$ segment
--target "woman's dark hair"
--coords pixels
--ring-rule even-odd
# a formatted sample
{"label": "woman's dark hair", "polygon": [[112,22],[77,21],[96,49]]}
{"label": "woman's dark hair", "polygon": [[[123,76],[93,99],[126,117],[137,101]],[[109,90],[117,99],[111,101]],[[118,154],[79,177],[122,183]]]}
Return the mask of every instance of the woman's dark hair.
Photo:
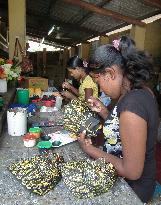
{"label": "woman's dark hair", "polygon": [[76,69],[76,67],[78,67],[84,69],[84,70],[86,73],[87,75],[89,73],[88,68],[88,63],[87,62],[82,60],[82,59],[77,56],[72,56],[74,57],[71,57],[67,63],[68,64],[66,65],[72,69]]}
{"label": "woman's dark hair", "polygon": [[67,66],[73,69],[76,69],[76,67],[80,67],[83,68],[83,60],[77,56],[72,56],[74,57],[71,57],[67,63]]}
{"label": "woman's dark hair", "polygon": [[112,67],[110,66],[116,65],[122,69],[124,74],[131,83],[131,87],[132,89],[137,88],[141,88],[144,84],[146,82],[150,79],[150,75],[152,70],[152,62],[150,56],[148,56],[145,52],[137,50],[135,46],[135,43],[130,37],[126,36],[122,36],[119,42],[119,46],[116,49],[113,45],[109,45],[109,44],[98,47],[95,52],[93,57],[95,62],[95,67],[93,70],[93,72],[101,73],[105,72],[105,68]]}

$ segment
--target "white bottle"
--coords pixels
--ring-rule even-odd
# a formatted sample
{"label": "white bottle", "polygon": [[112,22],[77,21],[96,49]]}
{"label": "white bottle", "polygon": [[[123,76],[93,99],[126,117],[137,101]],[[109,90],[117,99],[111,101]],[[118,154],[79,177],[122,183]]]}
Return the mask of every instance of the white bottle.
{"label": "white bottle", "polygon": [[56,96],[56,101],[55,106],[59,111],[61,109],[62,103],[62,99],[64,99],[60,96]]}

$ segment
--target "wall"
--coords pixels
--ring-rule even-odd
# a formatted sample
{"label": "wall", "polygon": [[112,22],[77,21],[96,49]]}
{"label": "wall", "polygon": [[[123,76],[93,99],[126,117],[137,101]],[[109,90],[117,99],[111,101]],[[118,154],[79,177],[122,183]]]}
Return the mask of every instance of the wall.
{"label": "wall", "polygon": [[65,70],[62,69],[64,68],[60,65],[47,65],[46,70],[46,75],[48,78],[50,83],[50,79],[51,80],[53,81],[53,85],[56,87],[61,87],[62,84],[65,78]]}
{"label": "wall", "polygon": [[42,55],[43,57],[43,52],[38,52],[34,53],[30,53],[30,57],[33,61],[34,70],[34,74],[37,76],[44,76],[48,78],[48,79],[53,81],[53,86],[59,87],[61,86],[63,81],[64,81],[65,75],[65,68],[67,67],[63,67],[63,63],[60,59],[60,53],[58,52],[46,52],[46,62],[45,73],[43,73],[43,60]]}

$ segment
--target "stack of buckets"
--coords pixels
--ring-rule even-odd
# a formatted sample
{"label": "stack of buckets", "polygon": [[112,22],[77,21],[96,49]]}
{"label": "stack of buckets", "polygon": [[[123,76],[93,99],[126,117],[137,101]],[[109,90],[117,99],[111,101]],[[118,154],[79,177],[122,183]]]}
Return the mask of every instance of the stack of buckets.
{"label": "stack of buckets", "polygon": [[[7,116],[8,130],[8,134],[12,136],[20,136],[26,134],[27,130],[27,113],[26,109],[19,107],[17,108],[9,109],[7,112]],[[17,89],[17,102],[22,105],[28,105],[29,103],[29,90],[27,89]]]}

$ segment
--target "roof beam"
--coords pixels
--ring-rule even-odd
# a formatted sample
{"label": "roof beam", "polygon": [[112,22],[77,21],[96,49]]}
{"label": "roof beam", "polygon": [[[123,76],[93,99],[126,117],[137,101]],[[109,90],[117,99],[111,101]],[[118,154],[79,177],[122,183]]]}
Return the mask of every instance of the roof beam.
{"label": "roof beam", "polygon": [[109,16],[118,20],[124,21],[130,24],[135,24],[140,26],[144,26],[145,24],[146,23],[142,22],[141,21],[134,18],[119,14],[119,13],[112,11],[108,9],[103,8],[99,8],[99,7],[93,4],[85,2],[86,1],[76,0],[78,1],[72,0],[64,0],[64,2],[77,6],[90,11],[100,14],[100,15]]}
{"label": "roof beam", "polygon": [[[79,22],[76,23],[80,25],[82,24],[89,18],[93,15],[93,12],[89,11]],[[103,0],[103,1],[95,5],[101,8],[107,4],[107,3],[111,1],[112,0]]]}
{"label": "roof beam", "polygon": [[159,0],[144,0],[145,3],[151,6],[157,7],[157,8],[161,9],[161,1]]}

